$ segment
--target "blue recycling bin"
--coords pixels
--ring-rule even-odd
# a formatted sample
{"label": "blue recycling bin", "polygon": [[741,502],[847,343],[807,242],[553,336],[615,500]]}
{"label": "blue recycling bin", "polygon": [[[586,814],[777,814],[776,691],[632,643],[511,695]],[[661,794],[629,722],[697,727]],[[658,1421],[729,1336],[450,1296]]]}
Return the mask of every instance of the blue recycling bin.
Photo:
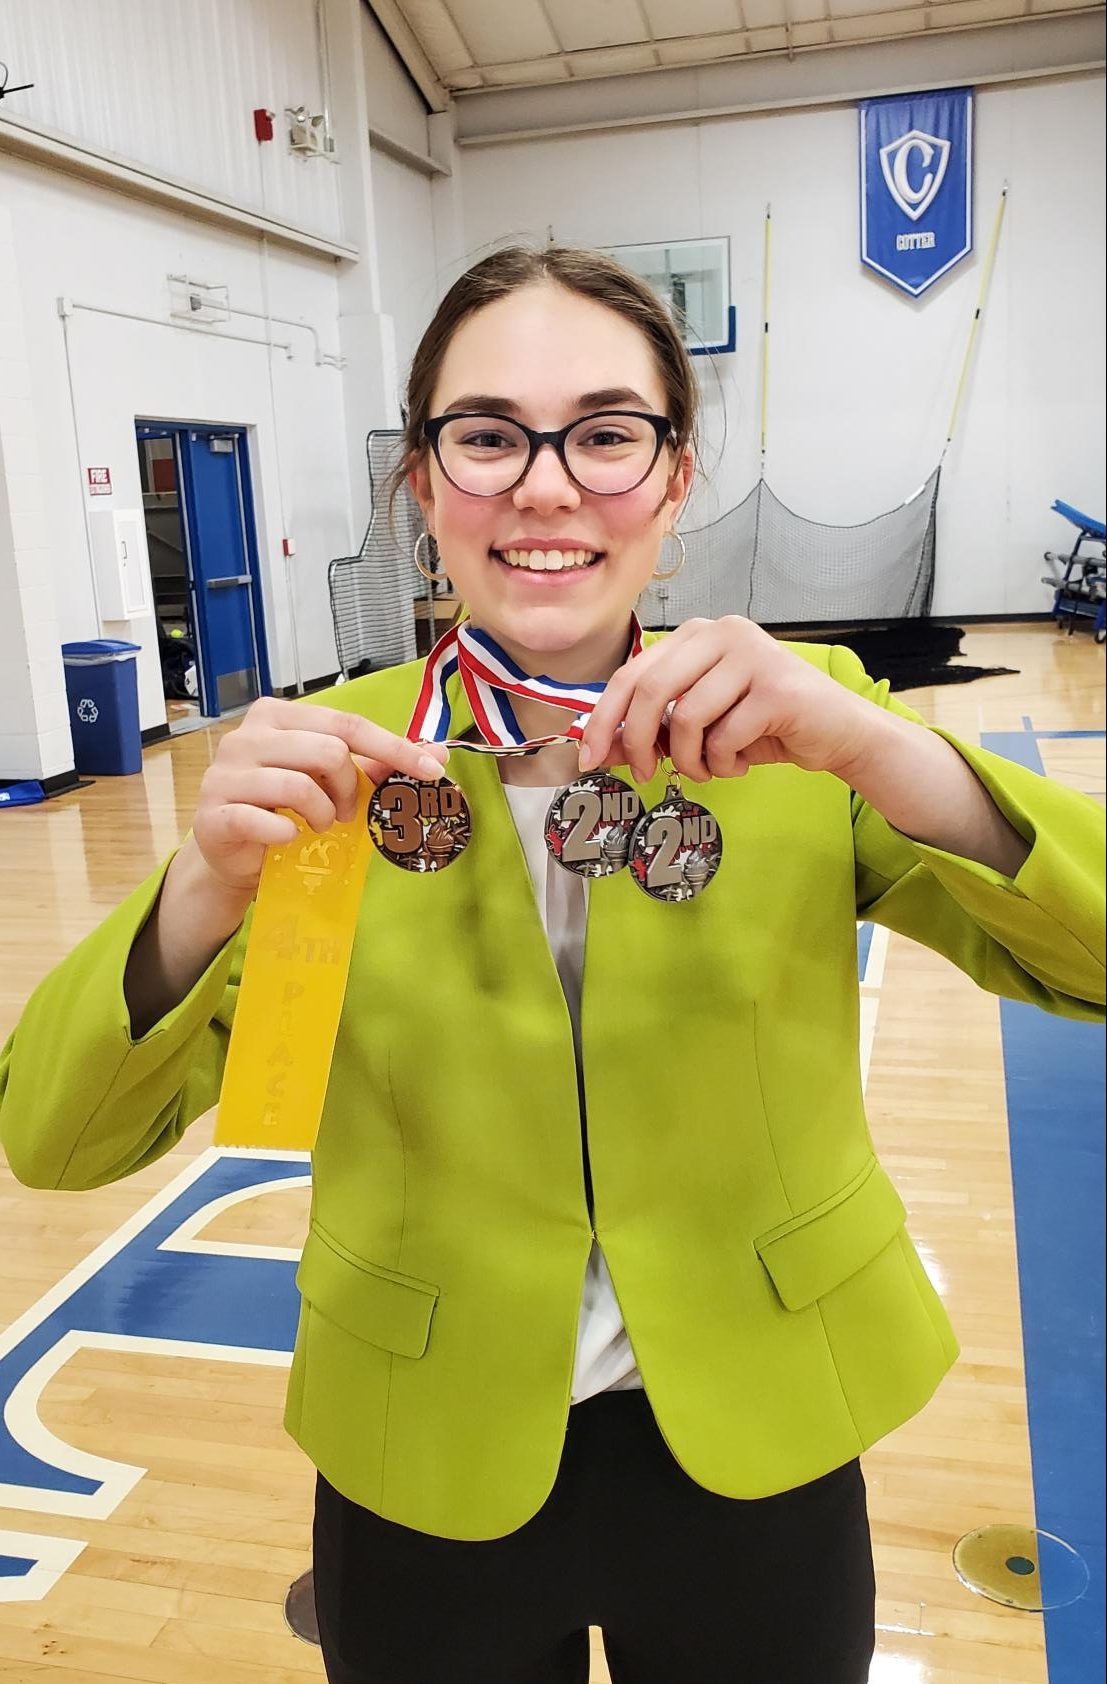
{"label": "blue recycling bin", "polygon": [[143,764],[135,656],[141,646],[118,640],[92,640],[64,644],[62,649],[76,770],[80,774],[119,775],[139,773]]}

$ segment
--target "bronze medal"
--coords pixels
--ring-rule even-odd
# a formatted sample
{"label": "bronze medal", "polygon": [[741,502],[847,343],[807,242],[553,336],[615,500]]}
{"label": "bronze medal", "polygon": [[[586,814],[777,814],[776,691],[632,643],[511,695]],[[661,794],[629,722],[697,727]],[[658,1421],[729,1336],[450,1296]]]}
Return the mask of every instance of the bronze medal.
{"label": "bronze medal", "polygon": [[405,870],[431,874],[446,868],[464,851],[472,836],[470,809],[461,788],[447,779],[422,781],[397,773],[382,781],[371,794],[366,822],[372,842],[384,858]]}
{"label": "bronze medal", "polygon": [[678,783],[670,779],[664,798],[640,818],[632,835],[629,861],[634,882],[647,894],[660,901],[679,902],[699,896],[713,878],[722,859],[722,838],[717,819],[705,807],[684,797]]}
{"label": "bronze medal", "polygon": [[546,817],[545,838],[548,850],[558,865],[590,880],[615,874],[627,864],[631,835],[643,809],[636,790],[606,771],[596,771],[577,778],[556,794]]}

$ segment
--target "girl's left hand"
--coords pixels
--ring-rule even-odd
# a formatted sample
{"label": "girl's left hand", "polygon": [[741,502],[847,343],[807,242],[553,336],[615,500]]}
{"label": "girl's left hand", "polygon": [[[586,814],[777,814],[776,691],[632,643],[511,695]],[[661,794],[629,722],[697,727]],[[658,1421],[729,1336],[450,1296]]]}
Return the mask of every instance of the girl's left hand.
{"label": "girl's left hand", "polygon": [[849,780],[875,745],[884,712],[813,666],[750,621],[735,615],[717,620],[693,619],[624,664],[611,678],[584,731],[580,762],[583,771],[601,765],[629,764],[636,782],[648,781],[656,770],[663,731],[667,725],[670,759],[677,772],[695,781],[744,775],[751,765],[790,763],[810,771],[831,771]]}

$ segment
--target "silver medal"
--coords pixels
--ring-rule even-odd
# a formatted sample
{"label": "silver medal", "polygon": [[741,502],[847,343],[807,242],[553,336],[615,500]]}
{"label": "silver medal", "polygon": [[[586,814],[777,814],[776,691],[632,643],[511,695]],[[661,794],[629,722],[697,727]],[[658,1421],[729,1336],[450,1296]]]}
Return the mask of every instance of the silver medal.
{"label": "silver medal", "polygon": [[685,798],[675,777],[670,780],[663,799],[642,815],[632,834],[629,862],[634,882],[647,894],[658,901],[679,902],[699,896],[712,880],[722,859],[722,836],[716,817],[700,803]]}
{"label": "silver medal", "polygon": [[627,865],[632,833],[642,814],[642,803],[637,791],[607,771],[583,774],[557,793],[549,809],[544,830],[547,848],[558,865],[583,877],[594,879],[613,875]]}

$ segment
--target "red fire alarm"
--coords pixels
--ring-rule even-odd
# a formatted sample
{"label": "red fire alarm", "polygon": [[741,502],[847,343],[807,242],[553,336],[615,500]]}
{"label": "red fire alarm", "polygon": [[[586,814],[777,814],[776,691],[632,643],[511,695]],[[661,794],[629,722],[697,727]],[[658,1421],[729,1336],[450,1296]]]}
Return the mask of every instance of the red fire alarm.
{"label": "red fire alarm", "polygon": [[258,108],[253,111],[254,130],[256,139],[259,143],[272,140],[274,132],[273,125],[274,113],[264,108]]}

